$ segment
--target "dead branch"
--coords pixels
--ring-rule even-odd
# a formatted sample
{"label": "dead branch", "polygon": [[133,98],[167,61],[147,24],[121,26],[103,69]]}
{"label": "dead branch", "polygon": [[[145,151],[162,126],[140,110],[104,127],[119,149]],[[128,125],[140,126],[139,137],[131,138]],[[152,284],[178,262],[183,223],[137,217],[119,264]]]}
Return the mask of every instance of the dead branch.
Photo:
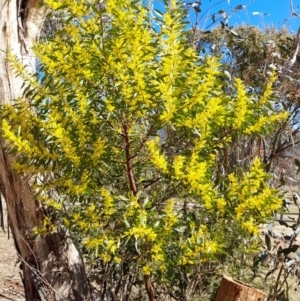
{"label": "dead branch", "polygon": [[[293,56],[289,62],[287,67],[286,70],[288,71],[292,68],[295,63],[297,59],[298,54],[300,46],[300,28],[299,28],[297,33],[296,44],[296,48],[294,53]],[[300,14],[299,17],[300,19]]]}
{"label": "dead branch", "polygon": [[292,15],[297,17],[300,18],[300,14],[297,14],[294,9],[293,5],[293,1],[291,0],[290,1],[290,8],[291,6]]}
{"label": "dead branch", "polygon": [[41,276],[38,270],[34,268],[30,265],[18,254],[17,253],[18,258],[31,270],[34,275],[38,278],[51,290],[63,301],[66,301],[66,299],[62,298],[59,294],[51,285],[43,276]]}

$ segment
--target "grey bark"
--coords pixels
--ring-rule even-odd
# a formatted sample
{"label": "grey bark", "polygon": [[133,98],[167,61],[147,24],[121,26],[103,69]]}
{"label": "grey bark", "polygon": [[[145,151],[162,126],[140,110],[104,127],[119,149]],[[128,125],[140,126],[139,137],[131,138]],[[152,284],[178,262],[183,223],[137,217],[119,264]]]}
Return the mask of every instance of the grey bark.
{"label": "grey bark", "polygon": [[[6,201],[10,224],[18,254],[19,254],[23,271],[23,279],[25,290],[26,300],[51,300],[55,301],[68,300],[91,300],[90,293],[87,279],[85,273],[82,257],[70,239],[63,233],[55,233],[33,240],[31,233],[32,228],[40,224],[43,218],[43,211],[40,206],[35,200],[27,180],[19,175],[11,169],[11,157],[5,151],[3,147],[5,142],[0,135],[0,188]],[[9,103],[22,94],[22,79],[15,76],[7,60],[7,53],[11,51],[30,71],[35,72],[35,58],[30,49],[38,36],[45,17],[45,9],[41,7],[38,0],[0,0],[0,104]]]}

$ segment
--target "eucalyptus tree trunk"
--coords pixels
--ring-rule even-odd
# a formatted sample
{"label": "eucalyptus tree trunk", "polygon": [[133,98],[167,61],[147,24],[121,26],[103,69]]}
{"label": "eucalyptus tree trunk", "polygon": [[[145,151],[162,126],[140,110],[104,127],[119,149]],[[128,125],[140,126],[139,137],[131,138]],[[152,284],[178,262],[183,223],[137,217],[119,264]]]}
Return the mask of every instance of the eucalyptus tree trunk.
{"label": "eucalyptus tree trunk", "polygon": [[[35,201],[28,182],[25,177],[19,175],[11,169],[11,156],[6,153],[3,147],[5,142],[0,135],[0,188],[7,203],[8,214],[16,248],[20,258],[23,272],[23,281],[25,289],[26,300],[91,300],[90,293],[82,258],[70,239],[63,233],[52,233],[38,239],[33,239],[31,233],[32,228],[40,224],[43,219],[43,211],[40,205]],[[44,8],[40,6],[39,0],[0,0],[0,103],[9,103],[15,98],[22,94],[22,79],[16,76],[10,68],[7,58],[7,53],[11,52],[34,73],[35,67],[35,58],[31,50],[32,45],[38,36],[46,14]]]}

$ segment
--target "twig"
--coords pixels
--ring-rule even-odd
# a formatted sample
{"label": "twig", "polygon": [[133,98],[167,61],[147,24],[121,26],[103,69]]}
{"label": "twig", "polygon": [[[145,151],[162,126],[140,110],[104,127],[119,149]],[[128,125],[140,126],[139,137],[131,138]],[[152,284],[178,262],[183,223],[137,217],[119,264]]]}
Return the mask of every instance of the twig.
{"label": "twig", "polygon": [[10,300],[14,301],[15,299],[10,298],[0,293],[0,297],[2,297],[8,300]]}
{"label": "twig", "polygon": [[290,0],[290,4],[292,13],[292,15],[297,17],[300,18],[300,15],[295,12],[293,5],[293,2],[294,1]]}
{"label": "twig", "polygon": [[68,301],[60,296],[60,295],[51,285],[43,276],[39,275],[40,274],[38,270],[29,265],[19,254],[17,254],[18,258],[35,274],[41,281],[57,295],[61,300],[66,301]]}
{"label": "twig", "polygon": [[26,240],[20,235],[19,236],[27,246],[31,252],[35,260],[36,264],[36,265],[39,271],[39,264],[37,260],[36,256],[32,249]]}

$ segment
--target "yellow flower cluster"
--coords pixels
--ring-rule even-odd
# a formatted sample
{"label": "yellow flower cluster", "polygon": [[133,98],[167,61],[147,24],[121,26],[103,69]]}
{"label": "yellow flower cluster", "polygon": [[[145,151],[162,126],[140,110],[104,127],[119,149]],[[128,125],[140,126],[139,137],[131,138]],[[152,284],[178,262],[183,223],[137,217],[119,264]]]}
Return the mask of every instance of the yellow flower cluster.
{"label": "yellow flower cluster", "polygon": [[253,133],[259,133],[266,130],[268,128],[274,123],[279,122],[288,118],[288,112],[279,112],[278,114],[270,116],[259,116],[257,121],[252,125],[250,125],[245,129],[244,133],[248,135],[252,134]]}
{"label": "yellow flower cluster", "polygon": [[29,155],[31,155],[33,151],[33,149],[27,140],[22,139],[22,137],[20,136],[15,135],[14,131],[12,131],[12,127],[11,126],[7,121],[8,120],[3,119],[2,122],[2,129],[4,138],[8,139],[7,140],[12,142],[17,149],[18,152],[23,152]]}
{"label": "yellow flower cluster", "polygon": [[155,240],[157,235],[151,227],[148,227],[140,225],[139,226],[135,226],[129,229],[131,230],[128,231],[124,233],[128,236],[132,236],[132,234],[135,238],[136,239],[141,239],[145,241],[153,241]]}
{"label": "yellow flower cluster", "polygon": [[264,91],[259,100],[259,104],[260,106],[264,105],[268,102],[269,102],[271,97],[273,93],[272,87],[274,83],[275,83],[277,79],[276,72],[273,72],[268,81],[265,87]]}
{"label": "yellow flower cluster", "polygon": [[222,246],[212,239],[210,237],[210,233],[205,225],[200,225],[198,229],[196,229],[195,224],[191,222],[190,228],[191,226],[191,235],[189,239],[190,244],[183,245],[182,248],[183,254],[180,259],[179,262],[180,265],[193,265],[198,264],[202,262],[207,262],[208,258],[213,258],[217,253],[221,252]]}
{"label": "yellow flower cluster", "polygon": [[38,235],[42,236],[50,233],[54,233],[56,231],[56,227],[53,224],[50,218],[51,217],[46,216],[43,220],[41,225],[37,226],[35,226],[32,230],[33,234],[37,236]]}
{"label": "yellow flower cluster", "polygon": [[253,162],[248,173],[244,173],[243,178],[239,181],[232,173],[229,177],[230,181],[230,188],[228,194],[231,201],[235,203],[235,210],[236,220],[241,222],[244,229],[256,234],[258,230],[258,224],[266,218],[272,216],[273,212],[279,209],[282,203],[281,199],[277,197],[275,191],[273,191],[266,185],[268,176],[263,169],[260,161],[257,157]]}
{"label": "yellow flower cluster", "polygon": [[173,163],[174,175],[177,180],[179,180],[183,178],[185,174],[184,169],[185,157],[183,156],[175,156]]}
{"label": "yellow flower cluster", "polygon": [[236,83],[237,93],[235,108],[235,120],[233,125],[234,129],[238,129],[242,127],[243,123],[248,119],[247,115],[249,111],[249,107],[250,101],[246,94],[245,89],[245,87],[243,83],[240,79],[236,79]]}
{"label": "yellow flower cluster", "polygon": [[62,0],[64,1],[58,0],[45,0],[45,3],[53,10],[57,10],[63,7],[67,6],[71,13],[75,15],[84,17],[88,15],[87,4],[86,6],[86,1],[82,0],[78,0],[74,1],[70,0]]}
{"label": "yellow flower cluster", "polygon": [[100,193],[104,200],[103,205],[103,213],[107,216],[108,216],[112,215],[115,211],[116,209],[113,202],[113,198],[110,193],[109,191],[104,188],[102,188]]}
{"label": "yellow flower cluster", "polygon": [[167,173],[168,171],[168,166],[167,161],[163,154],[161,153],[160,152],[159,138],[157,136],[156,138],[151,140],[147,142],[147,146],[150,153],[151,159],[151,161],[156,168],[164,173]]}
{"label": "yellow flower cluster", "polygon": [[166,225],[165,226],[165,231],[168,231],[172,229],[174,225],[178,222],[178,217],[176,213],[175,208],[174,209],[175,201],[172,199],[170,199],[166,201],[165,209],[164,209],[166,216],[166,217],[164,220]]}
{"label": "yellow flower cluster", "polygon": [[62,209],[62,204],[58,202],[58,201],[51,198],[40,195],[39,197],[39,201],[40,201],[47,206],[51,207],[59,211],[63,210]]}

